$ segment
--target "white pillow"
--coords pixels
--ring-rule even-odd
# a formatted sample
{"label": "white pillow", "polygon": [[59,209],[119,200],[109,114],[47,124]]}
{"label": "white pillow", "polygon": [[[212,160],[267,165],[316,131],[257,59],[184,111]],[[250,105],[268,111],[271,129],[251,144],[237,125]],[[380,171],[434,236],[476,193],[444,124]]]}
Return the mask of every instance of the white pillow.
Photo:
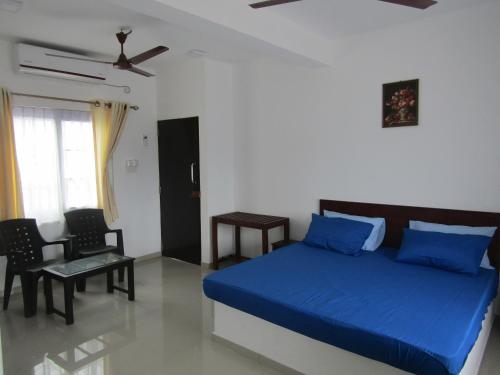
{"label": "white pillow", "polygon": [[[456,225],[449,225],[410,220],[409,224],[409,228],[414,230],[446,233],[457,234],[480,235],[482,236],[493,237],[498,227],[476,227]],[[491,266],[488,255],[488,251],[486,250],[481,263],[481,267],[488,269],[495,269]]]}
{"label": "white pillow", "polygon": [[362,250],[370,251],[374,251],[382,244],[385,235],[386,227],[385,219],[383,218],[368,217],[352,215],[345,214],[333,211],[324,210],[324,216],[329,217],[342,218],[350,220],[368,223],[373,225],[373,229],[363,245]]}

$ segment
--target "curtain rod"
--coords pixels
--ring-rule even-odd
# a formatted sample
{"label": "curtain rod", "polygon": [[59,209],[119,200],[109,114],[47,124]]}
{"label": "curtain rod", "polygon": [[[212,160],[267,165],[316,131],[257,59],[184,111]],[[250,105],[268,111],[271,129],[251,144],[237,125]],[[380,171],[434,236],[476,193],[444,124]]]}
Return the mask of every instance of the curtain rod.
{"label": "curtain rod", "polygon": [[[79,103],[89,104],[94,105],[99,108],[100,104],[98,101],[91,101],[81,100],[66,98],[47,96],[22,93],[17,93],[13,92],[12,95],[19,96],[36,98],[54,100],[70,102]],[[136,105],[131,105],[128,107],[134,110],[138,110],[140,108]],[[110,106],[110,103],[106,103],[105,106]]]}

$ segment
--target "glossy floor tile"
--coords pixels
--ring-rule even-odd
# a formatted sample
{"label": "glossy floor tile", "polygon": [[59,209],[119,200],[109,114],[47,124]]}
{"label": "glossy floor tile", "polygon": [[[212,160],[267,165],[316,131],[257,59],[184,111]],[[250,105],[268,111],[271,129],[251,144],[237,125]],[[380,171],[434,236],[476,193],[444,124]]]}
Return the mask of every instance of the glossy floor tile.
{"label": "glossy floor tile", "polygon": [[[124,294],[117,292],[113,295],[105,294],[105,278],[97,277],[90,280],[86,292],[76,294],[75,305],[75,324],[67,327],[61,317],[45,315],[43,302],[39,303],[38,316],[26,320],[22,315],[22,301],[19,295],[13,296],[8,311],[0,313],[4,368],[4,375],[58,375],[67,374],[90,375],[222,374],[251,375],[292,373],[254,356],[212,339],[210,335],[212,320],[212,307],[210,301],[203,297],[201,286],[202,273],[199,267],[165,258],[159,258],[136,265],[136,302],[129,302]],[[481,369],[480,375],[500,375],[500,362],[497,354],[500,350],[500,324],[495,324]],[[54,290],[56,306],[62,307],[62,289],[58,288]]]}

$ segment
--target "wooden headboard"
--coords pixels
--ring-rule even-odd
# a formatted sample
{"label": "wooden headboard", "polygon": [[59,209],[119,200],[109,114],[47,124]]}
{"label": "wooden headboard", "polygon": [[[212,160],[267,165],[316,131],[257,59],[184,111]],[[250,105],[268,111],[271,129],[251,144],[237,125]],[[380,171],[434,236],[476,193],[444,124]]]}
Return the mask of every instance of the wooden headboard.
{"label": "wooden headboard", "polygon": [[[403,231],[409,224],[409,220],[415,220],[452,225],[483,226],[495,226],[500,228],[500,213],[472,211],[432,208],[365,203],[343,201],[327,200],[320,200],[320,214],[324,215],[324,210],[328,210],[340,212],[348,214],[373,217],[382,217],[386,219],[386,233],[383,245],[396,248],[400,247]],[[488,254],[492,265],[498,270],[500,269],[500,230],[497,230],[490,246]]]}

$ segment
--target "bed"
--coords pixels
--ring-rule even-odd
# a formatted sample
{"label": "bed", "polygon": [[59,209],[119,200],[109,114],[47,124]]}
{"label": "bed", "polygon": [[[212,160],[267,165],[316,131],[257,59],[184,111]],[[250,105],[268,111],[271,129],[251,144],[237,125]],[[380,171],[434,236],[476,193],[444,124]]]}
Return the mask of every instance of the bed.
{"label": "bed", "polygon": [[[387,233],[383,247],[375,252],[365,252],[359,257],[351,257],[298,243],[272,253],[210,275],[204,281],[205,294],[214,301],[214,335],[235,343],[301,372],[309,374],[357,374],[367,372],[374,374],[395,374],[410,373],[434,375],[449,374],[477,374],[493,319],[492,304],[497,292],[498,276],[497,271],[482,269],[476,277],[421,266],[394,262],[403,227],[407,226],[409,219],[425,220],[448,224],[479,225],[499,225],[499,214],[321,200],[320,213],[326,209],[360,215],[386,217]],[[498,239],[494,238],[490,251],[491,264],[497,264]]]}

